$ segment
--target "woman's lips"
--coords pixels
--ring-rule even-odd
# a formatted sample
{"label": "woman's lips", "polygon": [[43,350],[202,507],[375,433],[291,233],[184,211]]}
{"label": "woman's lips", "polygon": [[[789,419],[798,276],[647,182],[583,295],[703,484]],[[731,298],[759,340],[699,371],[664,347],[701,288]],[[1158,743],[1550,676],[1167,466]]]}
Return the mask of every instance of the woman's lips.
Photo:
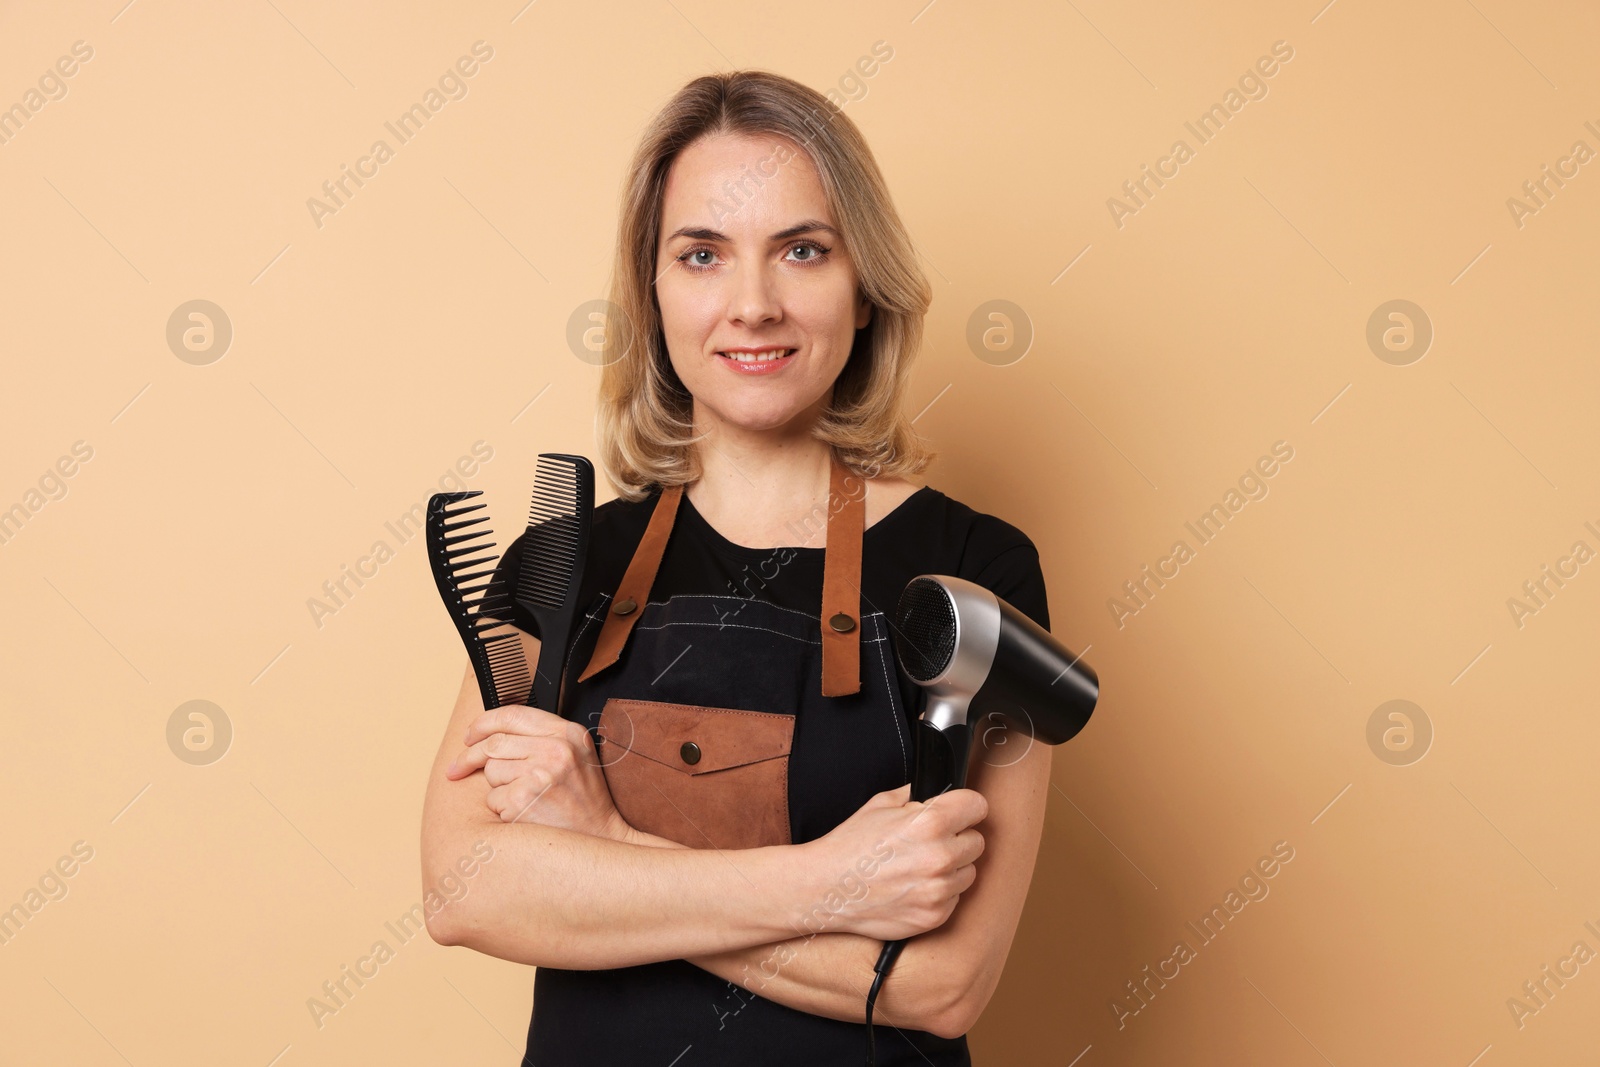
{"label": "woman's lips", "polygon": [[717,353],[718,359],[736,373],[747,375],[756,375],[772,373],[787,365],[792,359],[796,349],[786,349],[784,354],[775,358],[772,353],[779,350],[757,353]]}

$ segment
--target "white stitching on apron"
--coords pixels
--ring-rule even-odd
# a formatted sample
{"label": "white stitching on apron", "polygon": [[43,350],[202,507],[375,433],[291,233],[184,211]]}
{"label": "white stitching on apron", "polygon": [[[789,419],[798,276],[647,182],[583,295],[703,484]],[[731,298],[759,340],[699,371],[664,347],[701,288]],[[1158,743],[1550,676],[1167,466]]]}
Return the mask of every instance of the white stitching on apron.
{"label": "white stitching on apron", "polygon": [[[816,619],[816,614],[811,612],[804,612],[782,606],[774,603],[726,594],[704,594],[682,593],[674,595],[671,599],[734,599],[746,602],[766,604],[770,608],[802,616],[808,620]],[[647,601],[646,606],[653,604],[665,604],[667,601]]]}
{"label": "white stitching on apron", "polygon": [[804,643],[820,646],[821,640],[811,640],[780,631],[758,626],[716,622],[702,622],[683,620],[672,620],[658,625],[646,626],[637,623],[634,631],[662,630],[674,626],[687,626],[722,629],[729,628],[752,630],[771,633]]}
{"label": "white stitching on apron", "polygon": [[[895,691],[898,685],[890,677],[887,665],[887,652],[885,648],[879,647],[880,663],[883,669],[890,703],[891,713],[895,723],[897,737],[901,745],[903,768],[909,780],[910,773],[905,740],[902,729],[901,714],[895,702]],[[873,642],[881,645],[886,643],[886,638]]]}
{"label": "white stitching on apron", "polygon": [[[821,645],[820,639],[814,640],[760,626],[713,622],[703,622],[687,620],[673,620],[657,625],[645,626],[641,624],[635,626],[635,631],[652,631],[663,630],[674,626],[723,629],[730,628],[752,630],[770,633],[812,645]],[[887,638],[862,639],[862,644],[880,644],[885,642]]]}
{"label": "white stitching on apron", "polygon": [[[765,601],[725,594],[696,594],[682,593],[673,595],[670,600],[686,599],[734,599],[751,603],[761,603],[773,609],[800,616],[814,623],[818,618],[817,613],[801,611]],[[646,600],[645,608],[654,605],[667,605],[667,601]],[[864,617],[875,615],[882,616],[884,613],[875,610],[864,613]]]}
{"label": "white stitching on apron", "polygon": [[605,614],[605,606],[611,595],[601,591],[601,602],[594,611],[589,613],[573,638],[569,649],[567,659],[563,667],[562,678],[570,677],[573,657],[580,645],[581,639],[591,623]]}

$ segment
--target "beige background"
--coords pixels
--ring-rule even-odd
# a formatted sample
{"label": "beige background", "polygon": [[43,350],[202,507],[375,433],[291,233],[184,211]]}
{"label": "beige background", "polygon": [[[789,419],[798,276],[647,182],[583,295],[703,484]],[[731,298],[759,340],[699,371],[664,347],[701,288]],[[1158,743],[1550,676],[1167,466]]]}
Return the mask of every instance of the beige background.
{"label": "beige background", "polygon": [[[693,75],[759,66],[838,90],[877,154],[937,291],[911,401],[942,457],[929,482],[1028,531],[1042,551],[1055,633],[1099,669],[1105,696],[1087,729],[1059,751],[1042,855],[1001,990],[970,1038],[980,1064],[1577,1064],[1600,1035],[1600,965],[1590,963],[1519,1029],[1506,1002],[1600,927],[1594,696],[1600,567],[1589,563],[1519,628],[1506,602],[1600,525],[1594,425],[1600,163],[1589,163],[1519,228],[1506,202],[1581,141],[1600,152],[1600,14],[1580,2],[1234,3],[1155,12],[1094,0],[1065,5],[640,3],[329,6],[286,0],[6,5],[0,17],[0,105],[18,102],[81,39],[94,54],[0,150],[5,388],[0,508],[20,504],[78,440],[94,453],[0,550],[0,596],[6,601],[0,907],[19,902],[79,840],[94,854],[0,951],[1,1058],[14,1063],[514,1063],[530,1008],[532,970],[418,939],[405,944],[338,1014],[315,1026],[305,1004],[419,898],[418,821],[425,773],[461,675],[462,652],[431,584],[420,539],[401,546],[386,529],[481,439],[494,453],[470,478],[509,532],[523,513],[538,451],[593,452],[594,369],[565,342],[572,310],[604,293],[621,173],[644,119]],[[479,39],[495,50],[467,86],[319,229],[305,205]],[[1139,1013],[1118,1021],[1112,1005],[1190,929],[1278,841],[1295,856]],[[1395,298],[1419,304],[1436,333],[1423,359],[1391,366],[1367,346],[1368,317]],[[1368,747],[1367,720],[1389,699],[1414,701],[1435,731],[1425,759],[1397,767]],[[168,718],[196,698],[219,705],[234,731],[224,759],[190,766],[167,747]],[[212,300],[232,321],[232,346],[209,366],[180,361],[164,337],[175,308]],[[1217,539],[1199,547],[1184,530],[1279,440],[1295,452]],[[967,347],[968,318],[994,298],[1020,306],[1035,336],[1024,358],[996,366]],[[1280,40],[1294,57],[1203,147],[1185,129]],[[1195,156],[1119,229],[1106,202],[1182,137]],[[1196,553],[1120,628],[1106,602],[1183,537]],[[307,602],[383,539],[396,551],[336,613],[315,622]],[[881,40],[894,57],[857,83],[849,72]]]}

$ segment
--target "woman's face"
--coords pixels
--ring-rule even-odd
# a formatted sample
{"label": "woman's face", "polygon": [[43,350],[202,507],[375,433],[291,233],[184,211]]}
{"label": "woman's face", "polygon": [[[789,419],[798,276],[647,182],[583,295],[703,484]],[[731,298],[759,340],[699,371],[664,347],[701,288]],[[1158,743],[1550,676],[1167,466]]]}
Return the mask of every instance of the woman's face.
{"label": "woman's face", "polygon": [[665,191],[655,287],[671,364],[695,400],[695,424],[702,432],[726,424],[750,430],[809,425],[831,398],[832,385],[849,358],[855,331],[867,325],[872,305],[858,290],[858,282],[811,158],[793,141],[779,135],[720,134],[703,137],[681,151],[669,170]]}

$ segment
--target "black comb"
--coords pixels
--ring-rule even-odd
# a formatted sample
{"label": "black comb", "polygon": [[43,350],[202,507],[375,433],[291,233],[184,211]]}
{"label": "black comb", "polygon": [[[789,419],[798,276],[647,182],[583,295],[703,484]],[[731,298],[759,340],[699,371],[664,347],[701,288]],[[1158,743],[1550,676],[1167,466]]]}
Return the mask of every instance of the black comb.
{"label": "black comb", "polygon": [[590,539],[594,501],[594,472],[590,460],[578,455],[539,453],[528,526],[524,535],[515,601],[537,621],[540,649],[530,702],[535,707],[557,713],[564,664],[575,620]]}
{"label": "black comb", "polygon": [[488,521],[488,514],[465,518],[487,506],[482,503],[464,506],[465,501],[481,495],[481,491],[432,494],[424,526],[431,570],[444,603],[467,649],[486,709],[526,702],[531,685],[527,664],[513,620],[513,597],[508,581],[495,578],[496,560],[490,527],[472,528]]}

